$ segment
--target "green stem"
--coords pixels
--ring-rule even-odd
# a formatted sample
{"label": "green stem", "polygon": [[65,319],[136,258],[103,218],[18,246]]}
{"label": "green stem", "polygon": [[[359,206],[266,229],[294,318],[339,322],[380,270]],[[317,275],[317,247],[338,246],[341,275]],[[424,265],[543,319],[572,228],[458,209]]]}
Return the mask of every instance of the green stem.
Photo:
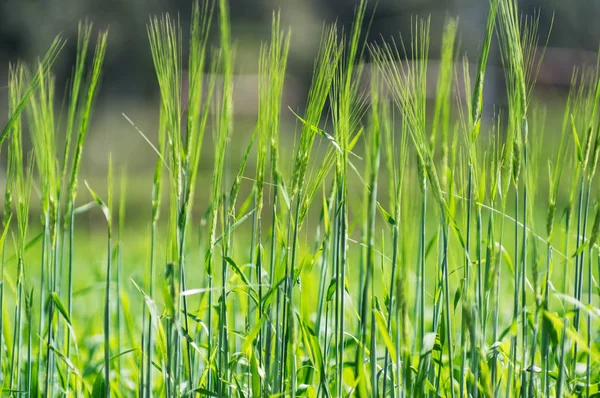
{"label": "green stem", "polygon": [[449,376],[450,396],[454,398],[454,390],[453,386],[454,382],[453,369],[453,351],[452,347],[453,343],[452,334],[452,326],[450,310],[449,280],[448,261],[448,256],[449,252],[448,247],[448,226],[445,214],[442,225],[444,226],[443,231],[443,265],[444,287],[444,297],[445,309],[444,307],[446,327],[445,327],[447,336],[446,337],[448,349]]}
{"label": "green stem", "polygon": [[[152,374],[154,345],[153,338],[153,325],[152,314],[149,313],[147,327],[148,327],[146,345],[145,352],[146,350],[145,381],[144,397],[152,397]],[[149,267],[149,297],[154,297],[155,275],[154,267],[155,247],[155,241],[157,226],[155,221],[153,220],[151,230],[151,241]]]}
{"label": "green stem", "polygon": [[[561,336],[560,347],[560,355],[558,367],[558,378],[556,388],[556,396],[558,397],[562,396],[565,373],[565,357],[566,331],[568,324],[567,311],[564,311],[563,320],[563,332]],[[570,212],[570,206],[566,208],[565,227],[565,253],[569,253],[570,223],[571,210]],[[569,259],[565,259],[563,277],[563,292],[567,295],[567,276],[566,278],[569,263]]]}
{"label": "green stem", "polygon": [[106,398],[110,398],[111,391],[110,382],[110,324],[110,312],[111,296],[110,291],[111,287],[112,265],[112,243],[111,228],[109,224],[108,229],[107,258],[107,269],[104,314],[104,366],[105,388],[105,394]]}
{"label": "green stem", "polygon": [[[392,266],[390,278],[389,297],[387,312],[388,312],[387,331],[388,335],[391,335],[393,312],[395,308],[393,299],[396,287],[395,285],[397,269],[397,251],[399,235],[399,229],[396,224],[393,228],[392,238],[393,242],[392,253]],[[385,396],[387,389],[387,374],[390,363],[390,353],[386,346],[385,354],[383,372],[383,376],[382,395]],[[397,380],[400,380],[401,375],[397,373]],[[395,349],[400,350],[399,345]],[[398,322],[396,327],[399,327]]]}
{"label": "green stem", "polygon": [[[518,318],[519,304],[519,291],[520,283],[519,260],[518,251],[519,245],[518,241],[519,223],[519,202],[518,187],[515,183],[514,190],[515,210],[514,233],[514,246],[515,282],[513,306],[513,313],[512,322],[516,322]],[[514,334],[511,338],[510,355],[511,365],[509,365],[508,377],[507,382],[506,397],[510,398],[512,389],[514,388],[516,381],[516,372],[517,340],[517,336]]]}
{"label": "green stem", "polygon": [[[500,253],[498,259],[496,267],[494,300],[493,341],[495,345],[498,341],[499,313],[500,293],[502,258],[502,253]],[[496,383],[497,375],[497,368],[499,347],[494,348],[493,358],[491,366],[491,380],[493,384],[494,398],[497,398],[500,388],[500,382]],[[503,248],[504,226],[505,217],[501,217],[499,242],[500,250]],[[503,213],[505,213],[506,206],[502,204]],[[490,226],[491,233],[493,233],[493,227]],[[490,222],[491,224],[491,217]]]}
{"label": "green stem", "polygon": [[[583,172],[582,175],[582,193],[586,190],[585,199],[585,203],[582,214],[580,206],[580,218],[582,223],[581,236],[578,232],[578,248],[585,243],[589,205],[591,185],[591,180],[588,185],[588,189],[585,190]],[[576,300],[581,301],[583,288],[583,275],[585,260],[584,255],[586,251],[582,251],[576,262],[576,275],[575,298]],[[580,318],[580,310],[579,306],[575,306],[574,310],[575,314],[574,319],[574,327],[576,332],[579,332]],[[573,353],[573,372],[577,363],[577,359],[578,347],[577,342],[574,342]]]}
{"label": "green stem", "polygon": [[[470,253],[471,217],[472,208],[473,188],[472,184],[473,174],[473,165],[469,161],[468,170],[468,185],[467,214],[466,239],[465,245],[464,268],[463,295],[466,299],[467,302],[470,302]],[[464,397],[465,379],[467,364],[467,350],[466,346],[467,342],[467,330],[465,317],[463,315],[461,322],[461,349],[463,353],[461,370],[460,375],[460,397]]]}

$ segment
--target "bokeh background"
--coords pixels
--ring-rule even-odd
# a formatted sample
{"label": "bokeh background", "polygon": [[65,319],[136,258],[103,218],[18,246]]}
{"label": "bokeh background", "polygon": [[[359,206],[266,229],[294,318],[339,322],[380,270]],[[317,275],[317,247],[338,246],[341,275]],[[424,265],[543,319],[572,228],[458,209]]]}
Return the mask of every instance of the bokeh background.
{"label": "bokeh background", "polygon": [[[156,136],[159,97],[146,32],[146,25],[150,16],[167,12],[179,16],[185,33],[189,24],[192,0],[1,0],[0,5],[0,124],[6,120],[6,78],[9,63],[21,60],[31,62],[44,53],[55,35],[62,34],[69,40],[54,68],[58,87],[66,87],[75,58],[78,21],[86,19],[94,22],[96,28],[110,28],[109,43],[100,92],[93,116],[92,127],[87,143],[81,177],[104,187],[108,155],[112,152],[118,171],[126,168],[130,177],[128,195],[136,216],[148,207],[152,168],[157,156],[121,114],[126,113],[150,139]],[[323,24],[338,21],[340,26],[350,26],[357,0],[230,0],[233,35],[237,50],[235,93],[235,130],[233,140],[233,157],[242,152],[255,121],[257,56],[260,44],[269,39],[272,13],[280,9],[282,25],[291,27],[292,41],[283,107],[302,108]],[[600,37],[600,24],[596,21],[600,11],[600,2],[591,0],[528,0],[519,2],[523,14],[539,16],[542,41],[553,25],[534,100],[547,107],[550,120],[548,134],[552,134],[562,114],[562,108],[573,68],[595,64]],[[475,61],[482,38],[488,7],[486,0],[380,0],[370,2],[367,14],[373,18],[367,39],[372,42],[409,35],[412,17],[430,15],[432,20],[431,51],[431,88],[435,87],[435,60],[438,54],[444,20],[449,17],[459,17],[460,54],[465,54]],[[489,110],[504,103],[504,85],[500,60],[495,43],[488,74],[485,103]],[[291,112],[284,112],[283,140],[294,141],[295,122]],[[202,165],[208,176],[210,167],[210,145],[205,145],[208,149]]]}

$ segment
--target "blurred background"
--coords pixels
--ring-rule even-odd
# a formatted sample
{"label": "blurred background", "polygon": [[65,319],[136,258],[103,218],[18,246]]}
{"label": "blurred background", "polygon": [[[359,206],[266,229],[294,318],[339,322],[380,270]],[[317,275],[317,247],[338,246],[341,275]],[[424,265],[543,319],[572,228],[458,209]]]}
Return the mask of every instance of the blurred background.
{"label": "blurred background", "polygon": [[[100,92],[93,116],[92,129],[88,138],[82,172],[83,178],[103,184],[109,151],[120,169],[126,167],[131,178],[130,196],[139,191],[139,201],[148,202],[152,168],[157,156],[121,114],[125,112],[150,139],[155,138],[159,98],[146,32],[146,25],[150,16],[168,13],[178,15],[186,33],[192,6],[192,0],[1,0],[0,5],[0,125],[6,121],[6,77],[9,63],[21,60],[32,62],[46,51],[54,36],[60,33],[69,40],[54,68],[59,89],[67,84],[75,58],[78,22],[87,19],[94,22],[96,28],[110,28],[109,42]],[[284,116],[288,127],[281,133],[294,142],[294,119],[286,106],[302,109],[323,24],[338,21],[339,25],[349,27],[358,0],[230,0],[233,35],[237,48],[237,65],[235,87],[235,137],[232,141],[242,153],[255,122],[257,57],[260,44],[269,39],[272,12],[281,10],[282,27],[290,26],[292,32],[291,49],[284,100]],[[518,2],[522,12],[528,15],[539,15],[541,44],[553,25],[536,92],[536,101],[548,107],[550,117],[562,118],[562,108],[573,68],[595,64],[600,37],[600,25],[596,22],[600,11],[600,2],[591,0],[527,0]],[[449,17],[459,17],[460,54],[466,54],[472,63],[476,60],[485,25],[488,3],[482,0],[372,0],[366,14],[374,17],[367,39],[372,42],[409,35],[412,16],[431,16],[432,22],[430,58],[432,82],[429,87],[435,87],[436,64],[444,21]],[[489,108],[503,103],[504,87],[500,60],[495,43],[486,84],[485,102]],[[206,156],[202,167],[210,168],[210,156]]]}

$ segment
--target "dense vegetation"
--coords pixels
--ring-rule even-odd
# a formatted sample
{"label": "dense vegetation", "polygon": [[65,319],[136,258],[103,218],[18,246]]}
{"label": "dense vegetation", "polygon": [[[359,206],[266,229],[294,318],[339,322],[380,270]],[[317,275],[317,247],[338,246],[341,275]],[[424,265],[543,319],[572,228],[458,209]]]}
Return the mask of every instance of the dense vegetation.
{"label": "dense vegetation", "polygon": [[[535,18],[520,18],[515,0],[493,0],[475,69],[459,53],[456,19],[447,19],[434,100],[428,105],[429,20],[413,19],[411,38],[364,44],[361,27],[368,25],[364,0],[357,8],[351,30],[325,25],[305,109],[299,113],[286,109],[282,99],[290,35],[273,17],[272,38],[260,51],[257,122],[235,175],[230,175],[234,129],[233,93],[236,62],[226,0],[205,0],[194,5],[187,60],[183,59],[184,36],[177,20],[166,15],[149,20],[148,36],[161,98],[157,143],[140,133],[156,153],[149,227],[129,241],[125,237],[126,173],[117,191],[110,160],[106,196],[85,184],[94,202],[80,203],[80,167],[107,44],[107,32],[100,32],[92,51],[92,25],[80,25],[78,53],[64,105],[59,111],[51,68],[65,41],[59,36],[37,66],[12,65],[9,77],[9,119],[0,136],[7,169],[4,199],[0,304],[1,381],[4,394],[40,396],[415,396],[486,397],[595,396],[600,394],[600,365],[598,292],[600,215],[594,178],[600,147],[600,67],[574,72],[556,148],[547,145],[544,111],[530,105],[543,53]],[[483,95],[488,54],[497,38],[506,75],[507,110],[484,116]],[[99,238],[75,222],[81,214],[100,211],[106,218],[106,256],[76,261],[79,241]],[[204,141],[211,144],[210,204],[195,200]],[[291,156],[280,141],[282,112],[293,112],[299,127]],[[103,315],[89,318],[75,286],[102,298]],[[123,254],[135,247],[147,248],[143,269],[129,271]],[[219,49],[208,46],[213,26],[218,27]],[[85,268],[102,261],[105,272],[99,277]],[[33,201],[39,201],[39,218],[33,216]],[[184,69],[189,96],[183,100]],[[24,150],[27,134],[33,150]]]}

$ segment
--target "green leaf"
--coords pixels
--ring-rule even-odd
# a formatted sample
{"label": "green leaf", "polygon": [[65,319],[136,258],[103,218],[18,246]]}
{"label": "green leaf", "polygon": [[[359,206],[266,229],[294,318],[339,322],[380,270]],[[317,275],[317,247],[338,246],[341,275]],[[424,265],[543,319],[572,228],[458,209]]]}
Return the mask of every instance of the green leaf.
{"label": "green leaf", "polygon": [[424,379],[425,383],[426,393],[428,394],[436,391],[436,389],[434,385],[427,379]]}
{"label": "green leaf", "polygon": [[345,277],[344,280],[344,289],[347,294],[350,295],[349,286],[349,281],[347,277]]}
{"label": "green leaf", "polygon": [[392,359],[396,359],[396,350],[391,338],[387,330],[387,326],[383,314],[379,311],[375,311],[375,318],[378,330],[383,339],[384,342],[389,352]]}
{"label": "green leaf", "polygon": [[226,397],[224,395],[220,395],[215,392],[209,390],[204,388],[199,387],[192,390],[187,394],[189,395],[193,395],[196,393],[200,394],[201,396],[205,396],[222,398]]}
{"label": "green leaf", "polygon": [[12,214],[11,212],[8,216],[8,218],[5,223],[4,228],[4,229],[0,238],[0,254],[4,249],[4,242],[8,232],[10,226],[10,222],[12,218]]}
{"label": "green leaf", "polygon": [[462,296],[462,292],[463,288],[464,280],[461,280],[461,282],[458,287],[455,293],[454,298],[453,306],[453,310],[456,311],[456,308]]}
{"label": "green leaf", "polygon": [[250,286],[250,282],[246,276],[242,271],[237,265],[234,260],[229,257],[225,256],[224,259],[233,269],[236,274],[241,278],[245,285]]}
{"label": "green leaf", "polygon": [[306,397],[311,398],[316,398],[317,396],[316,392],[313,386],[306,384],[300,384],[297,389],[296,392],[296,396]]}
{"label": "green leaf", "polygon": [[102,211],[107,221],[110,222],[110,215],[108,207],[105,204],[102,200],[91,188],[87,182],[85,180],[85,184],[88,190],[95,201]]}
{"label": "green leaf", "polygon": [[505,330],[504,329],[500,335],[499,340],[500,341],[502,341],[507,335],[512,336],[516,336],[518,332],[518,327],[517,322],[515,319]]}
{"label": "green leaf", "polygon": [[573,114],[571,114],[571,123],[573,135],[578,161],[583,165],[584,159],[580,141],[578,136],[574,118]]}
{"label": "green leaf", "polygon": [[388,224],[395,226],[397,225],[397,221],[385,210],[379,202],[377,202],[377,206],[382,215]]}
{"label": "green leaf", "polygon": [[438,239],[438,232],[436,232],[432,238],[431,238],[427,244],[425,252],[425,258],[428,259],[430,254],[432,253],[432,248],[433,250],[434,246]]}
{"label": "green leaf", "polygon": [[97,373],[92,390],[91,394],[91,398],[106,398],[106,387],[104,379],[104,373],[105,372],[101,371]]}
{"label": "green leaf", "polygon": [[55,292],[50,292],[50,297],[56,307],[59,311],[60,313],[68,324],[71,325],[71,321],[68,312],[66,308],[61,301],[57,293]]}
{"label": "green leaf", "polygon": [[585,243],[581,244],[573,254],[571,257],[572,258],[574,258],[580,255],[585,249],[588,245],[588,242],[583,242]]}
{"label": "green leaf", "polygon": [[[248,220],[250,216],[254,213],[255,209],[252,209],[247,213],[237,219],[237,220],[234,224],[230,226],[229,233],[231,233],[247,220]],[[215,247],[223,238],[223,235],[220,235],[215,239],[214,243]],[[209,256],[210,252],[211,251],[207,251],[206,258]]]}
{"label": "green leaf", "polygon": [[83,379],[80,372],[75,366],[69,358],[68,358],[61,352],[55,347],[51,344],[49,347],[56,355],[61,361],[65,363],[70,370],[75,374],[80,381],[83,381]]}
{"label": "green leaf", "polygon": [[288,108],[302,123],[310,128],[310,130],[317,134],[324,137],[331,142],[335,149],[341,152],[341,148],[333,136],[332,136],[323,130],[312,124],[307,121],[297,114],[292,108],[288,106]]}
{"label": "green leaf", "polygon": [[247,163],[248,158],[256,138],[256,130],[254,130],[252,134],[241,162],[233,185],[230,192],[230,209],[234,209],[241,183]]}
{"label": "green leaf", "polygon": [[251,331],[247,334],[242,346],[241,352],[245,353],[249,357],[252,355],[251,348],[261,329],[266,317],[263,315]]}
{"label": "green leaf", "polygon": [[323,219],[325,232],[326,236],[329,232],[330,223],[329,218],[329,212],[327,204],[327,199],[326,195],[325,186],[323,186],[323,191],[322,189],[323,195],[322,194],[323,198],[322,197],[323,203],[322,202],[323,208]]}
{"label": "green leaf", "polygon": [[308,356],[313,366],[318,369],[321,374],[325,374],[324,368],[325,364],[323,360],[323,355],[318,337],[314,330],[303,321],[302,317],[298,313],[297,319],[302,331],[302,336],[304,343],[307,348]]}
{"label": "green leaf", "polygon": [[332,278],[328,287],[326,296],[327,302],[330,302],[331,301],[336,290],[337,284],[337,278],[335,277],[333,278]]}
{"label": "green leaf", "polygon": [[279,188],[279,193],[281,193],[283,197],[286,207],[288,210],[292,208],[291,207],[289,195],[286,188],[285,182],[282,175],[278,174]]}
{"label": "green leaf", "polygon": [[110,357],[110,361],[112,361],[128,354],[140,350],[137,348],[131,348],[114,355]]}
{"label": "green leaf", "polygon": [[262,383],[265,373],[261,368],[259,364],[255,350],[252,350],[251,363],[252,392],[254,397],[260,397],[262,391],[261,387]]}
{"label": "green leaf", "polygon": [[364,131],[364,127],[361,127],[358,131],[352,138],[349,144],[349,150],[352,151],[352,150],[355,146],[362,135]]}
{"label": "green leaf", "polygon": [[433,351],[441,351],[441,342],[440,338],[438,334],[433,332],[429,332],[431,333],[426,333],[423,339],[422,347],[420,356],[424,356],[427,355]]}
{"label": "green leaf", "polygon": [[162,288],[163,297],[165,304],[165,306],[171,315],[175,313],[175,309],[173,299],[171,296],[167,283],[163,283]]}

